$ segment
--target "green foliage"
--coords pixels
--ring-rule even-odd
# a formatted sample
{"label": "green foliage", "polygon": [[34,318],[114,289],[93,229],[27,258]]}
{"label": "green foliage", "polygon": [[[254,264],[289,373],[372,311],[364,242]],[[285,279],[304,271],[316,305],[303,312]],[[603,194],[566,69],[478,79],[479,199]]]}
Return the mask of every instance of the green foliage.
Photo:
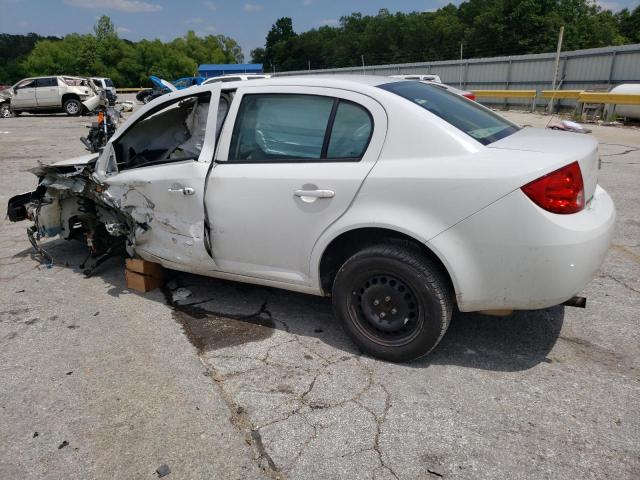
{"label": "green foliage", "polygon": [[514,55],[555,51],[560,26],[565,25],[564,50],[570,50],[640,42],[640,6],[632,12],[624,10],[616,14],[603,9],[591,0],[468,0],[457,6],[450,4],[434,11],[391,14],[387,9],[380,10],[377,15],[367,16],[357,13],[342,17],[338,27],[322,27],[297,34],[293,30],[291,19],[287,17],[279,19],[268,33],[264,49],[255,49],[251,59],[273,65],[279,71],[307,69],[310,61],[312,69],[343,67],[360,65],[362,55],[367,64],[379,64],[441,60],[459,58],[462,43],[464,58]]}
{"label": "green foliage", "polygon": [[30,33],[26,35],[13,35],[1,33],[0,36],[0,84],[11,84],[15,81],[27,75],[27,72],[22,68],[22,63],[37,42],[43,40],[56,41],[61,39],[54,37],[43,37],[34,33]]}
{"label": "green foliage", "polygon": [[149,86],[149,74],[172,80],[180,77],[197,75],[197,66],[202,63],[238,63],[243,61],[243,55],[236,41],[223,35],[199,37],[192,31],[167,43],[159,40],[132,42],[119,38],[110,17],[102,15],[94,27],[94,34],[71,34],[59,39],[53,37],[45,38],[34,35],[0,35],[0,83],[12,84],[23,77],[58,74],[109,77],[119,86]]}

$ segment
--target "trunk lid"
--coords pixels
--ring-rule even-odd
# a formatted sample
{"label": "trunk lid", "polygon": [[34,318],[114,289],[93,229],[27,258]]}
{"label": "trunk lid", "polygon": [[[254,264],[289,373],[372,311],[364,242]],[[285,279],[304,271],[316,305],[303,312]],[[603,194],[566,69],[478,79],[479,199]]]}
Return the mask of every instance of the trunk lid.
{"label": "trunk lid", "polygon": [[488,145],[489,148],[511,150],[527,151],[558,155],[559,159],[563,161],[565,165],[575,161],[579,163],[584,184],[585,199],[587,203],[592,198],[597,184],[599,164],[598,141],[590,135],[527,127],[511,135]]}

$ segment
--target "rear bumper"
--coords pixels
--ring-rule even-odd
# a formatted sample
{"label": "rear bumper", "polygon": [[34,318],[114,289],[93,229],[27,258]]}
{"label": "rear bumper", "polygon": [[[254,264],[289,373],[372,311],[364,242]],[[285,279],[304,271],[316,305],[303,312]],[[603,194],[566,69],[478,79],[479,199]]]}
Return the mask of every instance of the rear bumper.
{"label": "rear bumper", "polygon": [[561,304],[581,291],[593,278],[602,264],[610,243],[615,220],[615,208],[612,200],[604,189],[597,187],[592,200],[582,212],[570,215],[551,214],[539,208],[519,190],[515,191],[434,238],[428,243],[446,266],[454,283],[459,309],[463,311],[502,309],[539,309]]}

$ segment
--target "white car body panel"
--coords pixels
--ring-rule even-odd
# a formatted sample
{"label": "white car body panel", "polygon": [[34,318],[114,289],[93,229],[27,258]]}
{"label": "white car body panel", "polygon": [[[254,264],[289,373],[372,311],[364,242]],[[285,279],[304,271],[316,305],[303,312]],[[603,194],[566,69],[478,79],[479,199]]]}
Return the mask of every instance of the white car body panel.
{"label": "white car body panel", "polygon": [[[588,136],[525,128],[486,147],[429,111],[375,85],[393,80],[376,77],[302,77],[209,84],[163,95],[134,113],[116,133],[97,161],[94,178],[106,186],[109,202],[152,228],[136,233],[134,251],[142,257],[175,269],[323,295],[318,266],[328,245],[342,233],[361,228],[383,228],[409,236],[432,250],[446,268],[454,286],[459,307],[462,311],[517,308],[541,308],[561,303],[583,288],[600,265],[612,233],[615,211],[609,195],[597,185],[597,142]],[[374,120],[374,133],[363,159],[355,162],[226,163],[235,119],[243,93],[301,93],[346,98],[368,109]],[[212,93],[204,146],[197,161],[186,161],[106,173],[113,144],[151,110],[173,100],[207,91]],[[588,207],[575,215],[557,215],[542,210],[519,190],[524,185],[575,160],[581,165]],[[214,137],[218,99],[223,90],[237,91],[217,144]],[[308,188],[334,191],[334,197],[302,200],[294,191]],[[192,187],[194,195],[179,196],[167,190]],[[210,224],[211,256],[206,252],[205,221]]]}
{"label": "white car body panel", "polygon": [[615,212],[612,200],[602,188],[598,187],[591,202],[583,211],[570,215],[558,215],[543,211],[518,189],[428,242],[429,246],[445,264],[455,285],[459,310],[466,311],[497,309],[538,309],[560,304],[578,293],[597,272],[604,259],[612,236]]}

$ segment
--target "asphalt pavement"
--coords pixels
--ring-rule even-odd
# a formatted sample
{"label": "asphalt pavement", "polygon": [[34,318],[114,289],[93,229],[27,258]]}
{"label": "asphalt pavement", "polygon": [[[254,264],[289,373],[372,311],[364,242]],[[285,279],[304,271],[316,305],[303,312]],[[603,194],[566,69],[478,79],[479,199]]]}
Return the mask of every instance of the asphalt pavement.
{"label": "asphalt pavement", "polygon": [[[599,183],[612,194],[618,210],[614,240],[602,270],[581,294],[588,297],[587,309],[556,307],[540,311],[518,312],[505,318],[457,313],[441,345],[427,358],[407,364],[390,364],[361,354],[334,320],[328,299],[169,271],[166,288],[142,295],[125,289],[122,259],[112,259],[87,279],[79,266],[86,255],[82,244],[55,239],[44,243],[55,262],[51,268],[44,266],[27,241],[25,222],[13,224],[4,219],[0,231],[0,479],[119,478],[157,478],[160,464],[169,466],[168,479],[234,478],[351,479],[640,478],[640,187],[640,128],[593,127],[603,160]],[[26,115],[0,121],[0,202],[35,185],[35,177],[26,168],[85,153],[77,137],[85,133],[86,118]],[[506,115],[521,123],[544,126],[549,117],[511,112]]]}

